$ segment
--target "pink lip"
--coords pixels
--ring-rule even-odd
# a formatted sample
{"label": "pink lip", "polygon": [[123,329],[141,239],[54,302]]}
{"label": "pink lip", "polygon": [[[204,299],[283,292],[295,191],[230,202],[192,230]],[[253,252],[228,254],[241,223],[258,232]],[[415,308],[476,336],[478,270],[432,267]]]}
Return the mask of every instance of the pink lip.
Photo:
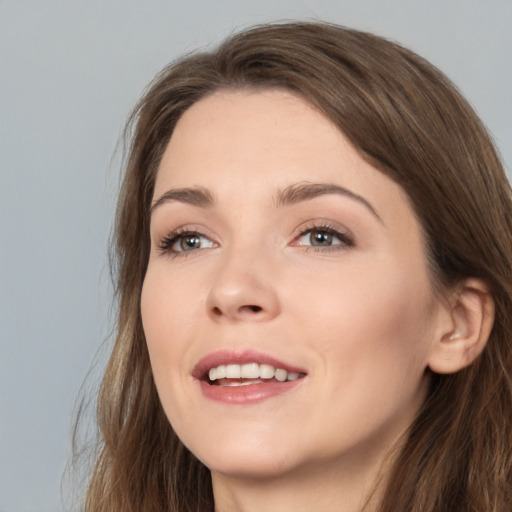
{"label": "pink lip", "polygon": [[213,385],[204,380],[199,381],[201,390],[205,397],[212,400],[229,404],[247,405],[257,403],[284,393],[299,385],[305,379],[301,378],[293,381],[279,382],[273,380],[269,381],[264,381],[258,384],[252,384],[244,386],[234,387],[228,387]]}
{"label": "pink lip", "polygon": [[211,385],[207,378],[207,372],[212,368],[224,364],[244,364],[254,362],[261,364],[270,364],[276,368],[280,368],[289,372],[306,373],[303,369],[288,364],[264,353],[250,350],[222,350],[210,354],[201,359],[193,369],[192,376],[198,380],[203,395],[208,399],[229,404],[253,404],[287,392],[299,385],[305,379],[301,378],[293,381],[279,382],[274,380],[262,381],[260,383],[234,387],[227,386]]}

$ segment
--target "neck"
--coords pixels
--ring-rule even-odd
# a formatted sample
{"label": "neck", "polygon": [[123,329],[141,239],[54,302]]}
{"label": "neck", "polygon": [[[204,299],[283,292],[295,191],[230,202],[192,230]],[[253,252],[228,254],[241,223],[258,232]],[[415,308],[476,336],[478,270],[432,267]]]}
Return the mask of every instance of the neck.
{"label": "neck", "polygon": [[279,512],[310,512],[315,509],[324,512],[374,512],[377,508],[381,491],[386,483],[381,475],[386,474],[382,459],[370,466],[362,467],[356,464],[347,464],[328,467],[321,461],[317,464],[308,464],[307,468],[298,468],[287,474],[262,478],[231,476],[212,471],[212,480],[215,502],[215,512],[261,512],[261,510],[279,510]]}

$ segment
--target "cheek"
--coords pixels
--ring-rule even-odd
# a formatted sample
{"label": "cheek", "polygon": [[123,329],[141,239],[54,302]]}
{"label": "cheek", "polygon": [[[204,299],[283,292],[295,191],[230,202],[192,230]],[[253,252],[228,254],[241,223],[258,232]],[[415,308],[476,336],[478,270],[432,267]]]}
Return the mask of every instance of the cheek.
{"label": "cheek", "polygon": [[[316,281],[316,285],[298,301],[298,289],[295,294],[297,329],[304,349],[314,353],[317,361],[312,381],[319,383],[316,392],[318,406],[309,413],[312,425],[323,424],[322,435],[327,439],[337,439],[339,428],[352,440],[368,438],[380,432],[390,436],[408,426],[424,400],[428,386],[428,377],[425,372],[435,316],[429,289],[419,283],[408,282],[401,273],[389,270],[385,278],[367,271],[359,274],[356,280],[347,275],[336,281]],[[312,292],[322,289],[322,293]]]}
{"label": "cheek", "polygon": [[150,351],[152,346],[162,343],[167,346],[172,340],[173,344],[179,343],[181,337],[192,329],[199,305],[198,295],[199,291],[193,287],[173,278],[168,271],[155,265],[154,267],[149,266],[143,285],[141,299],[141,312],[144,330]]}
{"label": "cheek", "polygon": [[191,379],[188,371],[190,364],[187,358],[188,349],[194,326],[194,318],[197,318],[198,290],[193,290],[184,283],[174,280],[165,266],[150,265],[147,272],[143,285],[141,297],[141,316],[155,384],[164,410],[168,418],[176,417],[176,411],[182,411],[187,410],[188,405],[184,394],[180,391]]}
{"label": "cheek", "polygon": [[[175,281],[165,269],[150,265],[143,284],[141,299],[141,317],[153,373],[159,393],[173,396],[170,387],[178,380],[173,377],[182,378],[186,373],[185,355],[188,344],[187,340],[193,330],[198,307],[197,290],[191,290],[191,287]],[[164,406],[168,398],[161,396]]]}
{"label": "cheek", "polygon": [[368,368],[368,376],[372,378],[372,372],[404,374],[403,364],[412,364],[419,372],[423,370],[435,320],[435,309],[428,279],[422,269],[410,268],[397,264],[376,264],[373,260],[373,265],[351,266],[340,270],[338,275],[322,275],[317,273],[314,280],[306,279],[302,282],[295,281],[289,300],[295,310],[294,317],[298,319],[300,332],[305,332],[304,343],[316,343],[323,356],[326,366],[331,367],[334,361],[348,373],[355,371],[354,361],[361,361],[361,368]]}

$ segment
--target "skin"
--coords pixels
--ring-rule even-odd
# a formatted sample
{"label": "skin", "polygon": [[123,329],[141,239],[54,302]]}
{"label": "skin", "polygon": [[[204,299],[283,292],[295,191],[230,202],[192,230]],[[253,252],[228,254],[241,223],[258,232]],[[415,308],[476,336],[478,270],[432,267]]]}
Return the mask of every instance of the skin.
{"label": "skin", "polygon": [[[453,313],[433,291],[427,267],[421,228],[401,187],[363,160],[331,122],[296,96],[280,90],[219,92],[194,104],[179,121],[163,157],[156,180],[151,226],[151,253],[142,293],[142,317],[156,385],[165,411],[176,433],[190,450],[211,469],[217,511],[360,511],[381,470],[385,483],[386,456],[414,418],[427,393],[430,363],[437,346],[453,332]],[[202,357],[218,349],[256,349],[304,370],[308,375],[286,393],[249,405],[224,404],[204,397],[191,371]],[[284,188],[307,182],[340,186],[362,199],[332,192],[289,204],[277,204],[276,197]],[[199,186],[214,198],[214,204],[206,207],[181,200],[158,200],[170,190]],[[176,252],[183,238],[174,238],[172,248],[160,246],[178,228],[201,233],[201,246],[185,252]],[[327,227],[342,232],[328,246],[312,246],[311,229],[318,235]]]}

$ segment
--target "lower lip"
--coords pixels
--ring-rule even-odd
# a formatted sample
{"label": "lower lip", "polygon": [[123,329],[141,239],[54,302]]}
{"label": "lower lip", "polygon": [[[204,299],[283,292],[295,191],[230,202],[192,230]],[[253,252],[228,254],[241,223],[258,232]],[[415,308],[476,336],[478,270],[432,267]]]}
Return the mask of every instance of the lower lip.
{"label": "lower lip", "polygon": [[212,385],[204,381],[200,381],[201,390],[204,396],[209,399],[229,404],[254,404],[277,396],[292,390],[304,379],[302,378],[291,381],[281,382],[274,381],[238,386],[226,386]]}

